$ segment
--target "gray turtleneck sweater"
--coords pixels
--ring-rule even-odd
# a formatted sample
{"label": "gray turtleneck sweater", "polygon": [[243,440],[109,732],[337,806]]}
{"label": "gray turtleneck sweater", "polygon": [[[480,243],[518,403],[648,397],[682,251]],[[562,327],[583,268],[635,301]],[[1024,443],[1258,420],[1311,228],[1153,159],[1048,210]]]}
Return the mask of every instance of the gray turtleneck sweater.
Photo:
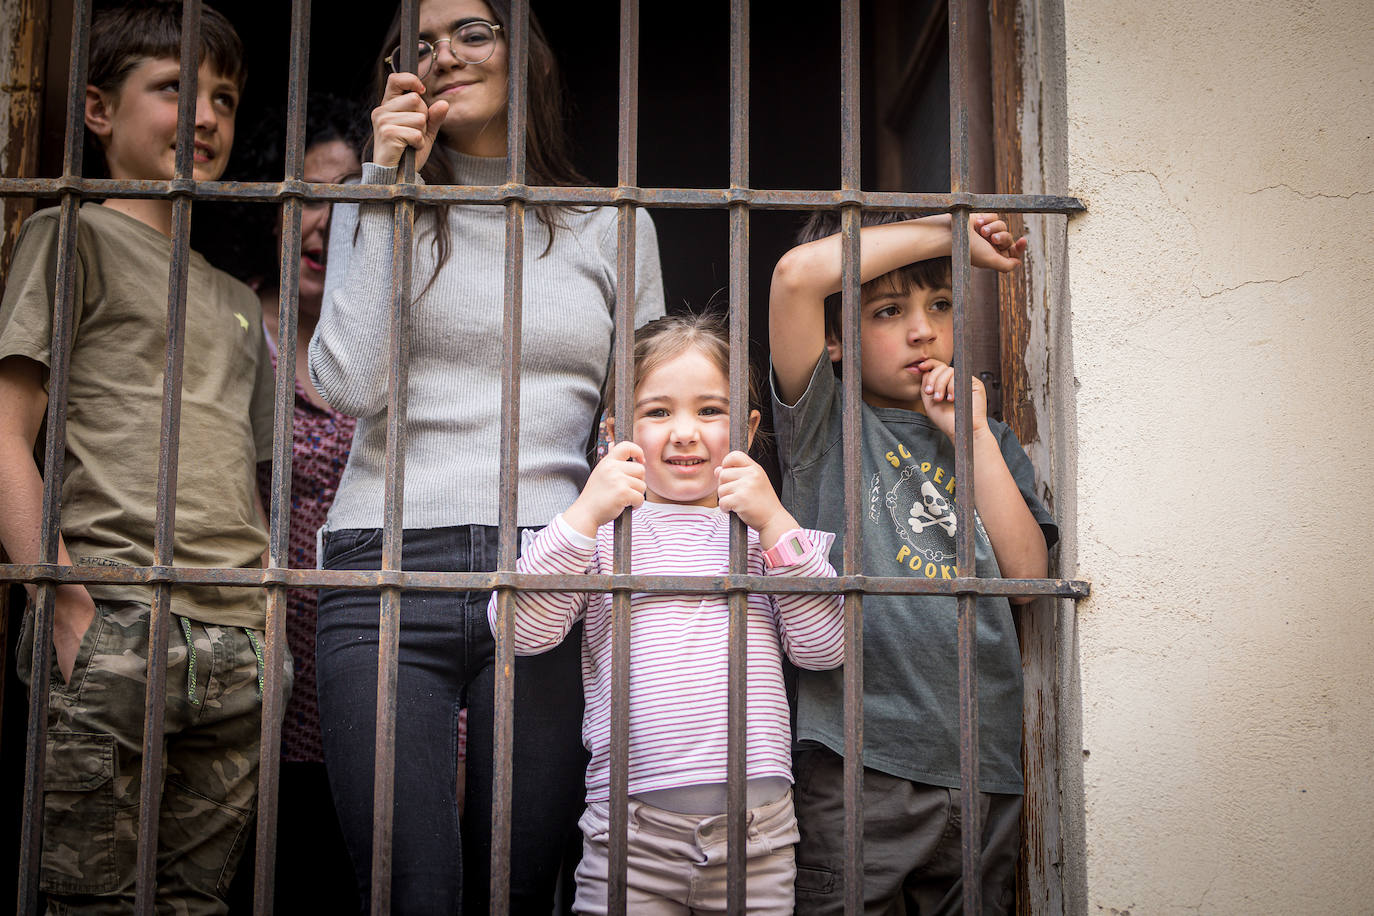
{"label": "gray turtleneck sweater", "polygon": [[[491,205],[456,205],[449,208],[450,257],[434,280],[433,214],[422,214],[416,221],[412,289],[417,294],[408,321],[410,353],[406,436],[403,526],[411,529],[467,524],[498,525],[501,370],[507,358],[500,345],[504,305],[505,208]],[[547,254],[549,232],[532,211],[526,214],[521,369],[518,525],[543,526],[575,499],[589,472],[583,450],[592,429],[611,350],[617,269],[617,216],[614,207],[558,213],[562,223]],[[310,345],[310,376],[319,393],[336,409],[359,418],[348,463],[326,525],[329,530],[383,526],[389,309],[392,296],[392,205],[378,204],[334,206],[323,311]],[[664,314],[664,302],[656,236],[649,214],[640,210],[637,217],[635,326]],[[507,160],[452,154],[460,184],[495,185],[505,182]],[[386,185],[396,180],[396,169],[365,163],[361,181]]]}

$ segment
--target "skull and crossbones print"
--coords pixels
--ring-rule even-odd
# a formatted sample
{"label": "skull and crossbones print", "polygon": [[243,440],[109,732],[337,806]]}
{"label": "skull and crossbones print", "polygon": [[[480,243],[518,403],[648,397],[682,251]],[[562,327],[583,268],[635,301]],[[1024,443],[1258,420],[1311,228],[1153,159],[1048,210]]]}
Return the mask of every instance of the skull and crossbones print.
{"label": "skull and crossbones print", "polygon": [[930,527],[938,525],[944,529],[947,535],[953,537],[956,531],[957,519],[948,500],[937,489],[931,481],[927,480],[921,484],[921,502],[912,504],[908,521],[914,532],[921,532]]}

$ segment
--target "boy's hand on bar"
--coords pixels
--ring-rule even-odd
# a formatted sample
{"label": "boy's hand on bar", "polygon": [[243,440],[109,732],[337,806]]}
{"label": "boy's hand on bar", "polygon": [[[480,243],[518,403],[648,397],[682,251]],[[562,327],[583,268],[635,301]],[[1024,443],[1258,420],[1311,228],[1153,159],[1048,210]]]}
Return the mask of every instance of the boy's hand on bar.
{"label": "boy's hand on bar", "polygon": [[1000,272],[1009,272],[1020,265],[1027,245],[1027,238],[1013,239],[1005,221],[994,214],[979,213],[970,215],[970,253],[972,266],[994,269]]}

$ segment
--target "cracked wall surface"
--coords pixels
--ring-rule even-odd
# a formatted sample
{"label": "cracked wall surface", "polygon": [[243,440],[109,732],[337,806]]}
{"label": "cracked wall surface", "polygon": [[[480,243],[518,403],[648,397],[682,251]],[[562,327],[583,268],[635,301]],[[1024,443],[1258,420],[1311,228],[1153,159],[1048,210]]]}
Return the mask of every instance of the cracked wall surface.
{"label": "cracked wall surface", "polygon": [[1090,913],[1368,913],[1374,900],[1374,634],[1374,566],[1369,562],[1374,501],[1374,254],[1369,223],[1374,179],[1374,22],[1367,0],[1196,5],[1175,0],[1122,4],[1064,0],[1067,192],[1088,200],[1089,211],[1068,226],[1077,472],[1075,515],[1077,575],[1092,581],[1093,596],[1079,607],[1086,897],[1069,908]]}

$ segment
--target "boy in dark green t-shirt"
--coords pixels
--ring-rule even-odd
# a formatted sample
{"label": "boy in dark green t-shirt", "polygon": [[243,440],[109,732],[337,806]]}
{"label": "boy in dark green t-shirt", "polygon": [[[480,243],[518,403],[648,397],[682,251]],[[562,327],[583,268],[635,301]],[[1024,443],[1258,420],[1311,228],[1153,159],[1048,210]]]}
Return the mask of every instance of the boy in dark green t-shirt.
{"label": "boy in dark green t-shirt", "polygon": [[[80,566],[152,565],[170,262],[172,201],[157,199],[112,199],[80,208],[72,264],[74,295],[58,562]],[[54,912],[117,913],[133,909],[151,593],[149,586],[62,584],[54,607],[40,886]],[[255,809],[261,716],[259,655],[264,613],[257,590],[185,585],[172,591],[172,635],[166,665],[165,770],[158,821],[157,909],[195,914],[228,912],[224,897]],[[236,567],[258,566],[267,540],[255,484],[256,463],[271,456],[272,376],[256,294],[192,253],[189,264],[173,561],[179,566]],[[59,227],[58,211],[44,209],[25,222],[0,305],[0,541],[15,563],[38,562],[43,479],[33,451],[47,408]],[[114,179],[171,179],[175,172],[182,4],[153,0],[99,11],[92,20],[85,121]],[[194,128],[194,178],[217,180],[228,162],[244,75],[241,42],[224,16],[205,7]],[[28,680],[34,635],[32,613],[26,613],[19,672]]]}
{"label": "boy in dark green t-shirt", "polygon": [[[862,515],[863,573],[876,576],[957,577],[953,432],[956,389],[950,262],[952,237],[948,215],[909,220],[899,214],[865,213],[860,238],[861,445],[865,496]],[[867,913],[884,913],[900,898],[909,914],[957,912],[961,893],[960,795],[956,602],[952,597],[872,595],[864,599],[864,900]],[[769,302],[775,416],[785,504],[803,526],[843,531],[845,482],[841,442],[841,396],[831,365],[840,361],[841,242],[837,215],[821,211],[803,231],[803,242],[783,256],[774,272]],[[983,900],[988,913],[1008,911],[1019,844],[1021,693],[1019,649],[1007,599],[979,598],[977,658],[983,824]],[[797,852],[796,911],[806,914],[843,912],[843,675],[838,672],[799,672],[795,803],[802,837]],[[987,416],[984,386],[972,379],[976,573],[980,577],[1043,578],[1056,528],[1034,493],[1034,471],[1011,430]],[[973,265],[1006,271],[1016,268],[1025,245],[992,216],[975,216],[970,223]],[[836,540],[831,563],[842,564],[842,545]]]}

